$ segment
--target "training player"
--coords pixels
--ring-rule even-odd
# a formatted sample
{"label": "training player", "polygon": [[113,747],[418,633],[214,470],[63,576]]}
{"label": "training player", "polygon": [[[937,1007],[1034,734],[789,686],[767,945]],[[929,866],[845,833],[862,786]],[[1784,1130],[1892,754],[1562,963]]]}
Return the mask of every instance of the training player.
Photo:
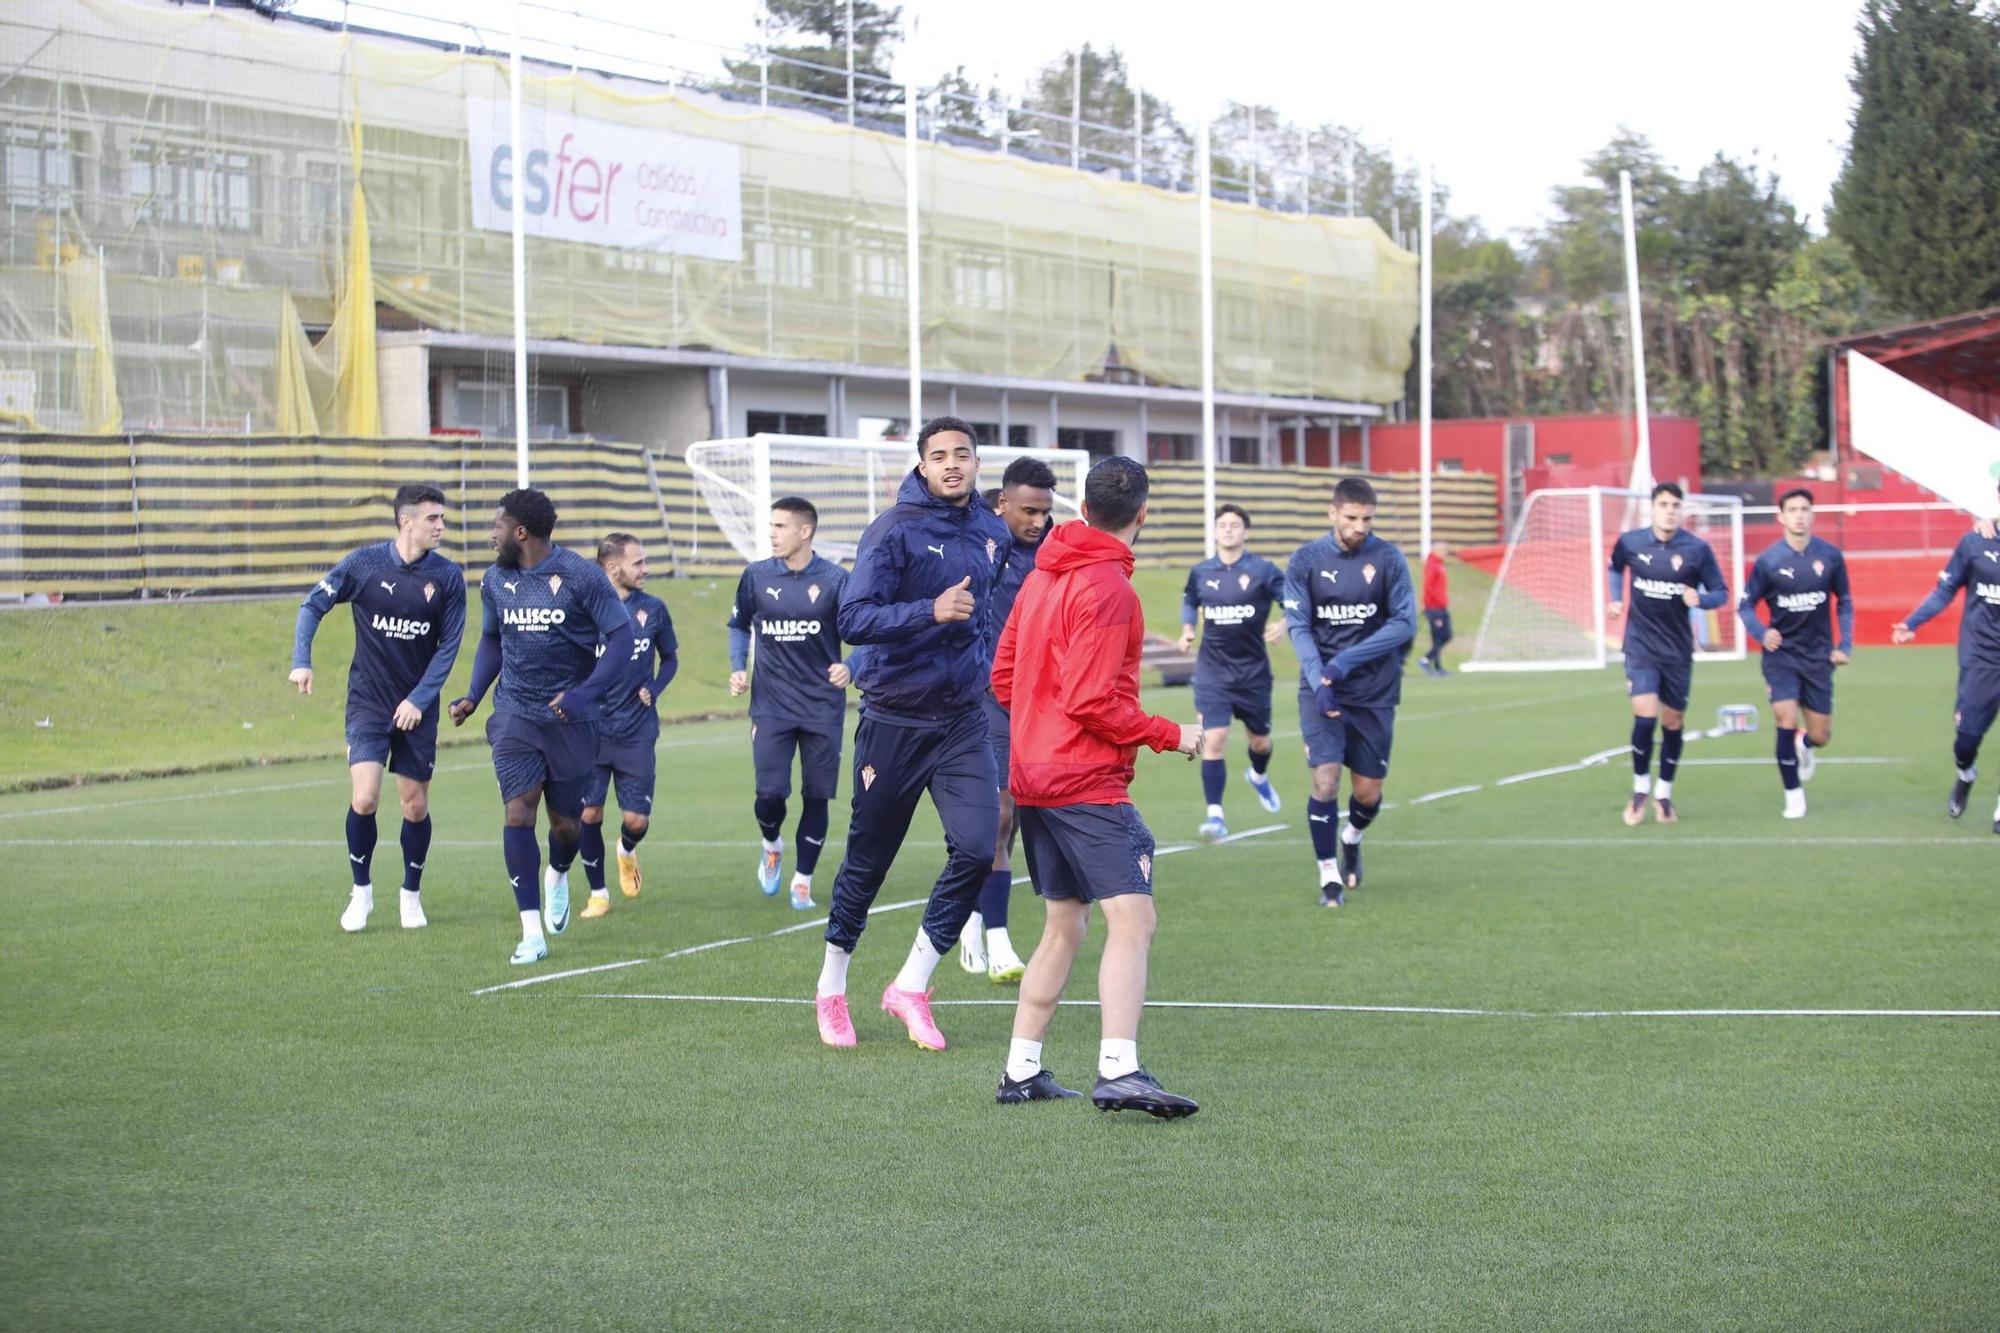
{"label": "training player", "polygon": [[[1783,536],[1757,558],[1748,574],[1738,613],[1750,637],[1763,644],[1762,669],[1772,707],[1776,733],[1776,760],[1784,793],[1784,818],[1802,818],[1808,809],[1801,783],[1812,778],[1815,749],[1830,743],[1835,668],[1847,664],[1852,650],[1854,614],[1844,556],[1833,544],[1812,535],[1814,498],[1808,489],[1787,491],[1778,502]],[[1837,646],[1829,629],[1828,599],[1837,597],[1839,632]],[[1769,609],[1769,626],[1758,619],[1756,607],[1761,600]]]}
{"label": "training player", "polygon": [[352,602],[356,637],[346,705],[346,738],[352,790],[345,833],[353,887],[339,924],[348,932],[362,931],[373,908],[372,857],[377,841],[376,813],[385,763],[396,774],[403,819],[400,841],[404,865],[400,906],[402,926],[414,929],[427,925],[419,893],[431,835],[427,789],[435,768],[440,693],[458,654],[464,625],[465,587],[460,567],[436,551],[443,534],[444,494],[428,484],[399,487],[391,502],[398,535],[391,541],[363,547],[346,556],[306,595],[297,615],[290,679],[302,694],[312,693],[311,644],[322,618],[339,603]]}
{"label": "training player", "polygon": [[[520,489],[501,497],[491,536],[497,559],[482,578],[483,631],[467,693],[449,706],[455,727],[463,724],[498,678],[486,731],[504,805],[503,853],[522,926],[522,939],[509,961],[518,966],[547,958],[546,933],[562,934],[570,920],[567,870],[579,850],[584,792],[596,763],[598,703],[632,662],[632,619],[598,564],[551,541],[557,510],[540,490]],[[543,882],[534,823],[540,803],[549,813],[549,869]]]}
{"label": "training player", "polygon": [[1704,611],[1725,605],[1729,597],[1725,580],[1709,545],[1681,526],[1683,490],[1675,483],[1660,483],[1651,490],[1651,525],[1622,534],[1612,548],[1609,566],[1610,617],[1625,615],[1626,571],[1630,569],[1632,606],[1622,646],[1633,720],[1632,733],[1633,791],[1622,815],[1626,825],[1638,825],[1645,818],[1655,722],[1661,727],[1659,781],[1651,787],[1655,817],[1661,824],[1678,822],[1671,790],[1682,750],[1695,647],[1689,609]]}
{"label": "training player", "polygon": [[1101,1110],[1139,1109],[1162,1119],[1194,1114],[1196,1102],[1164,1090],[1138,1062],[1137,1036],[1145,995],[1148,952],[1157,921],[1153,900],[1154,840],[1129,798],[1136,747],[1194,755],[1203,744],[1202,728],[1142,712],[1137,674],[1144,635],[1143,607],[1130,581],[1134,560],[1131,545],[1146,520],[1149,479],[1140,463],[1116,455],[1094,464],[1086,479],[1081,522],[1064,524],[1050,534],[999,642],[992,677],[996,699],[1011,712],[1012,749],[1009,785],[1015,794],[1033,884],[1046,903],[1046,924],[1024,979],[998,1098],[1002,1104],[1074,1097],[1041,1064],[1042,1044],[1087,929],[1093,902],[1102,906],[1109,934],[1098,973],[1102,1041],[1093,1100]]}
{"label": "training player", "polygon": [[603,822],[606,798],[614,777],[622,827],[616,853],[621,893],[630,899],[640,896],[643,878],[635,849],[648,831],[657,768],[658,700],[678,671],[677,641],[668,609],[661,600],[642,590],[648,574],[646,550],[635,535],[615,531],[600,541],[596,559],[629,613],[633,643],[631,662],[603,696],[595,762],[584,793],[579,857],[584,867],[591,894],[580,916],[586,919],[607,915],[611,909],[604,863]]}
{"label": "training player", "polygon": [[929,982],[939,959],[955,946],[994,858],[998,819],[997,782],[980,699],[987,689],[993,638],[987,627],[993,591],[1012,536],[976,492],[978,458],[971,426],[951,416],[925,423],[917,440],[918,465],[899,488],[898,503],[873,520],[862,537],[839,611],[840,637],[863,648],[857,683],[863,695],[854,756],[856,782],[844,859],[834,884],[824,964],[816,990],[819,1035],[830,1046],[852,1046],[856,1039],[846,1000],[847,969],[871,906],[902,843],[920,796],[928,789],[943,826],[949,858],[934,887],[909,957],[882,995],[882,1008],[902,1020],[912,1041],[929,1050],[946,1049],[929,1006]]}
{"label": "training player", "polygon": [[[802,809],[796,832],[796,859],[790,887],[790,905],[799,911],[813,909],[812,880],[829,828],[829,803],[836,796],[851,667],[842,658],[837,617],[848,572],[813,552],[818,510],[804,498],[788,497],[773,502],[768,522],[773,556],[749,565],[741,575],[728,624],[732,698],[750,692],[751,738],[756,782],[753,812],[763,838],[756,877],[763,894],[775,897],[781,881],[782,835],[795,752],[801,769]],[[752,638],[757,644],[754,680],[748,669]]]}
{"label": "training player", "polygon": [[[965,972],[986,974],[996,985],[1019,982],[1027,967],[1012,945],[1008,925],[1012,884],[1011,855],[1015,831],[1015,803],[1007,788],[1009,772],[1009,716],[989,690],[982,698],[998,783],[999,819],[994,864],[981,889],[976,910],[969,918],[960,939],[960,965]],[[986,497],[1014,537],[994,589],[988,622],[990,632],[997,637],[1007,622],[1022,583],[1036,565],[1037,551],[1050,522],[1056,478],[1051,468],[1039,459],[1021,456],[1008,465],[999,488]]]}
{"label": "training player", "polygon": [[[1910,614],[1892,627],[1892,641],[1899,645],[1914,642],[1917,630],[1948,606],[1962,586],[1966,591],[1958,641],[1959,674],[1955,718],[1954,757],[1957,773],[1947,804],[1947,812],[1954,820],[1963,814],[1977,775],[1976,759],[1982,741],[2000,710],[2000,542],[1984,537],[1976,529],[1960,539],[1931,594]],[[1993,830],[2000,834],[2000,806],[1996,807]]]}
{"label": "training player", "polygon": [[1267,646],[1285,637],[1283,621],[1267,624],[1272,603],[1283,603],[1284,574],[1273,563],[1245,550],[1251,518],[1242,507],[1227,502],[1216,509],[1214,520],[1216,555],[1195,565],[1188,575],[1183,596],[1179,651],[1185,654],[1194,646],[1196,620],[1203,623],[1193,694],[1198,717],[1205,730],[1200,769],[1207,811],[1199,835],[1212,839],[1227,836],[1223,804],[1226,775],[1225,750],[1232,718],[1242,720],[1246,730],[1250,765],[1243,775],[1266,811],[1277,812],[1282,804],[1269,779],[1273,678]]}
{"label": "training player", "polygon": [[[1400,700],[1402,652],[1415,636],[1416,600],[1406,560],[1398,548],[1372,533],[1378,497],[1367,480],[1353,476],[1337,483],[1328,510],[1332,531],[1298,548],[1288,563],[1284,597],[1287,625],[1301,664],[1299,711],[1312,787],[1307,819],[1319,872],[1321,906],[1337,908],[1362,879],[1361,837],[1379,812],[1393,741],[1394,711]],[[1338,824],[1339,783],[1343,765],[1352,775],[1347,825]]]}

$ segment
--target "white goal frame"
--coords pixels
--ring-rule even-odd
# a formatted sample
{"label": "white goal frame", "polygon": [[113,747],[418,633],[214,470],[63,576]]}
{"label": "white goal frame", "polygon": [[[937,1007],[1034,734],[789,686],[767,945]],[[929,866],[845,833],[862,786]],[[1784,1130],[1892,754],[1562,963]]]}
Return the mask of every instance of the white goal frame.
{"label": "white goal frame", "polygon": [[[1646,490],[1594,486],[1573,488],[1551,488],[1532,492],[1524,502],[1487,600],[1470,658],[1458,665],[1463,671],[1549,671],[1600,669],[1624,656],[1611,646],[1607,585],[1610,545],[1618,534],[1606,532],[1605,515],[1610,503],[1624,502],[1626,510],[1625,531],[1648,522],[1650,495]],[[1480,661],[1480,654],[1501,601],[1517,549],[1537,499],[1551,500],[1569,497],[1588,498],[1592,621],[1581,641],[1595,648],[1572,657],[1518,661]],[[1734,547],[1734,555],[1718,555],[1717,564],[1727,584],[1728,598],[1717,617],[1731,646],[1695,650],[1696,661],[1743,661],[1749,655],[1745,631],[1735,612],[1744,563],[1754,558],[1744,547],[1744,505],[1738,496],[1688,493],[1683,505],[1726,512]]]}

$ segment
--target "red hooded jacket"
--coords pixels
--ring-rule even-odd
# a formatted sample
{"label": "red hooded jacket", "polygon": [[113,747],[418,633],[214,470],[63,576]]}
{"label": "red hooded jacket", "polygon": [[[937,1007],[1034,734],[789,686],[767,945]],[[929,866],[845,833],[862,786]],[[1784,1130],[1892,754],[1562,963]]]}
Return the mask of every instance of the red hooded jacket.
{"label": "red hooded jacket", "polygon": [[1075,520],[1052,529],[1041,543],[1035,570],[1027,576],[997,647],[991,680],[997,700],[1010,714],[1012,756],[1007,784],[1018,805],[1127,804],[1136,748],[1142,743],[1161,753],[1178,747],[1181,726],[1170,719],[1143,713],[1138,700],[1138,669],[1144,632],[1143,609],[1129,579],[1135,562],[1130,548],[1115,537]]}
{"label": "red hooded jacket", "polygon": [[1442,557],[1434,550],[1427,554],[1424,563],[1422,605],[1425,611],[1447,610],[1449,606],[1446,569]]}

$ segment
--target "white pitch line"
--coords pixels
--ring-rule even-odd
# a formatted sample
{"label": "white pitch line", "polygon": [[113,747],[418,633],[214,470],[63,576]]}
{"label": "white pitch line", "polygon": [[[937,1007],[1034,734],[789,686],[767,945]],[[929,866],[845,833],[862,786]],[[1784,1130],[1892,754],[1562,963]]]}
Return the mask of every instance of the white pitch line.
{"label": "white pitch line", "polygon": [[1413,806],[1460,795],[1476,793],[1483,789],[1480,785],[1474,784],[1445,789],[1420,795],[1409,799],[1406,804]]}
{"label": "white pitch line", "polygon": [[[1282,823],[1254,828],[1216,838],[1210,845],[1217,846],[1235,842],[1267,834],[1286,830],[1290,826]],[[1162,856],[1184,851],[1198,849],[1199,844],[1182,844],[1156,849],[1155,856]]]}
{"label": "white pitch line", "polygon": [[[271,847],[322,848],[346,847],[347,843],[340,839],[118,838],[0,838],[0,847],[59,847],[80,846],[103,847],[217,848]],[[760,845],[757,840],[710,840],[664,838],[656,835],[651,841],[658,846],[682,848],[754,848]],[[430,845],[435,848],[494,848],[492,839],[450,839],[434,838]],[[844,838],[829,838],[825,845],[829,847],[844,847]]]}
{"label": "white pitch line", "polygon": [[[1479,847],[1496,849],[1583,848],[1749,847],[1780,849],[1796,846],[1913,847],[1947,847],[1978,848],[1991,853],[1995,844],[1973,835],[1916,837],[1864,836],[1810,836],[1803,830],[1796,838],[1752,837],[1656,837],[1646,836],[1471,838],[1400,838],[1371,835],[1368,844],[1372,847],[1423,848]],[[1291,846],[1301,845],[1296,839],[1281,844]]]}
{"label": "white pitch line", "polygon": [[[1733,758],[1702,758],[1681,760],[1681,766],[1747,766],[1774,765],[1775,761],[1771,756],[1754,758],[1745,757]],[[1817,763],[1835,765],[1903,765],[1914,761],[1907,758],[1895,757],[1838,756],[1818,758]]]}

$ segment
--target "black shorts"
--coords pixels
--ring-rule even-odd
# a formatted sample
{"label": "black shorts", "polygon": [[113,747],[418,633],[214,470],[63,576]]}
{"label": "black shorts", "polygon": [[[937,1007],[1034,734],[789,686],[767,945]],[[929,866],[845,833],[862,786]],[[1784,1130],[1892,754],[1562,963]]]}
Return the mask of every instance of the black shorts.
{"label": "black shorts", "polygon": [[618,807],[622,812],[650,817],[657,773],[657,752],[654,741],[643,737],[621,740],[600,735],[593,768],[584,785],[583,802],[585,807],[604,806],[615,776]]}
{"label": "black shorts", "polygon": [[582,812],[584,789],[596,762],[597,734],[594,723],[531,719],[517,714],[495,711],[488,716],[486,731],[503,800],[510,801],[539,786],[549,811],[575,818]]}
{"label": "black shorts", "polygon": [[781,798],[790,795],[792,767],[795,751],[800,763],[802,792],[806,799],[833,800],[837,793],[843,737],[841,727],[844,717],[823,728],[782,720],[753,721],[751,736],[757,796]]}
{"label": "black shorts", "polygon": [[1833,708],[1834,667],[1830,662],[1804,663],[1791,655],[1766,653],[1762,656],[1761,667],[1771,703],[1796,701],[1803,710],[1830,716]]}
{"label": "black shorts", "polygon": [[982,711],[986,719],[988,742],[993,754],[998,789],[1006,790],[1009,784],[1011,752],[1010,717],[1007,711],[999,705],[996,698],[989,692],[982,700]]}
{"label": "black shorts", "polygon": [[430,782],[435,770],[440,706],[435,701],[414,729],[403,731],[395,728],[391,715],[349,711],[346,720],[347,763],[351,766],[363,763],[386,763],[389,770],[398,776],[424,783]]}
{"label": "black shorts", "polygon": [[1656,695],[1662,707],[1684,712],[1688,706],[1691,689],[1692,658],[1673,662],[1661,662],[1641,657],[1627,656],[1624,663],[1629,696]]}
{"label": "black shorts", "polygon": [[2000,709],[2000,669],[1981,667],[1960,669],[1955,714],[1957,730],[1982,737],[1991,727]]}
{"label": "black shorts", "polygon": [[1272,711],[1270,682],[1232,685],[1226,683],[1208,684],[1198,670],[1193,687],[1195,707],[1203,729],[1228,727],[1233,719],[1241,721],[1249,735],[1267,736],[1271,731]]}
{"label": "black shorts", "polygon": [[1339,718],[1328,718],[1319,710],[1312,694],[1301,690],[1299,698],[1300,722],[1310,767],[1330,764],[1344,765],[1353,775],[1380,780],[1387,777],[1393,740],[1394,707],[1371,708],[1343,705]]}
{"label": "black shorts", "polygon": [[1151,894],[1155,841],[1131,803],[1018,807],[1017,819],[1035,893],[1047,899],[1091,902],[1128,894]]}

